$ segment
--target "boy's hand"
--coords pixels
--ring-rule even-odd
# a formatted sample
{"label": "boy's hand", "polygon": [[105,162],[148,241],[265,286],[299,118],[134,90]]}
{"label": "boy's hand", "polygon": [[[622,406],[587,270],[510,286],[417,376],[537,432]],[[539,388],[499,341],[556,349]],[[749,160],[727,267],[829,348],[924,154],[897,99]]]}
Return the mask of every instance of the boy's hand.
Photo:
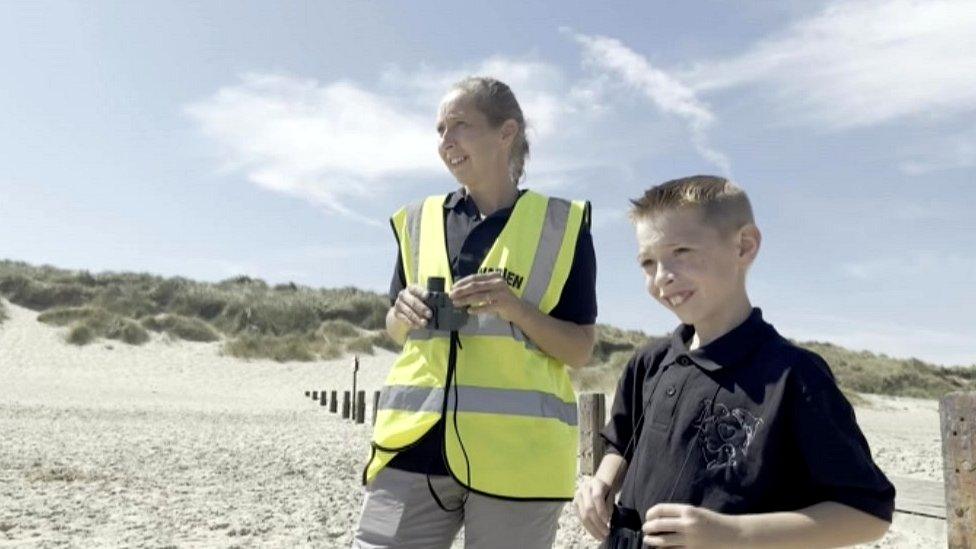
{"label": "boy's hand", "polygon": [[580,521],[589,534],[598,540],[603,540],[608,536],[610,519],[609,502],[610,488],[606,483],[595,477],[589,477],[582,482],[575,495],[574,501]]}
{"label": "boy's hand", "polygon": [[510,323],[517,316],[523,303],[511,290],[500,273],[496,272],[469,275],[457,281],[453,286],[450,293],[450,298],[456,307],[468,306],[470,313],[475,314],[494,313]]}
{"label": "boy's hand", "polygon": [[736,516],[718,513],[704,508],[684,504],[662,503],[652,507],[647,511],[642,529],[644,534],[643,542],[647,545],[657,547],[681,547],[690,549],[729,548],[737,546],[742,533]]}

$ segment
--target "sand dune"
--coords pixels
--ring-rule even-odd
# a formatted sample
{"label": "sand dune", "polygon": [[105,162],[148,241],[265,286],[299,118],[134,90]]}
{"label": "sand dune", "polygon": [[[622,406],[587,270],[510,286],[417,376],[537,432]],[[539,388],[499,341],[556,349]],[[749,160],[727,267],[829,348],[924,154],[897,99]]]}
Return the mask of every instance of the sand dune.
{"label": "sand dune", "polygon": [[[347,389],[351,384],[351,358],[311,363],[246,362],[219,354],[219,344],[193,343],[156,338],[139,348],[105,340],[80,348],[63,343],[64,331],[36,322],[36,313],[8,304],[11,317],[0,330],[0,546],[108,546],[199,547],[290,546],[348,547],[361,502],[360,472],[368,451],[369,426],[342,421],[302,395],[308,389]],[[879,464],[890,474],[941,481],[941,462],[936,402],[871,396],[871,406],[856,410]],[[944,547],[944,533],[921,532],[897,521],[889,534],[874,547]],[[359,386],[369,392],[380,388],[393,354],[380,351],[360,359]],[[556,544],[561,547],[595,547],[566,506]]]}

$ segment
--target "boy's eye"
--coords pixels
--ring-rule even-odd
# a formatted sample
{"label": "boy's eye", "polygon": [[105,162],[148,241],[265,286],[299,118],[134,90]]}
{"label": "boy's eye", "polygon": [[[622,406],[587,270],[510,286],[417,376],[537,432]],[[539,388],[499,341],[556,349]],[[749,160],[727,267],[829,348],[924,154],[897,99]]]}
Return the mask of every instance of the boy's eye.
{"label": "boy's eye", "polygon": [[685,253],[690,251],[690,249],[685,247],[681,247],[674,250],[674,253],[677,255]]}
{"label": "boy's eye", "polygon": [[641,266],[645,268],[649,268],[654,266],[655,265],[655,261],[650,259],[645,259],[641,261]]}

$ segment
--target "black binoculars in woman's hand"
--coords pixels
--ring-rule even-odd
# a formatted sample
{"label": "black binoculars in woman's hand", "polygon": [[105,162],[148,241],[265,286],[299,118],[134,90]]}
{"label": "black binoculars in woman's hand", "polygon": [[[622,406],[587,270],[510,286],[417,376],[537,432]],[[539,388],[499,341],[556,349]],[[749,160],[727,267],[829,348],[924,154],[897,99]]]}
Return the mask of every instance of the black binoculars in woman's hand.
{"label": "black binoculars in woman's hand", "polygon": [[445,279],[441,277],[430,277],[427,281],[427,297],[424,301],[427,306],[431,310],[432,314],[428,327],[433,330],[446,331],[457,331],[468,321],[468,314],[466,308],[458,308],[454,306],[448,294],[444,291]]}

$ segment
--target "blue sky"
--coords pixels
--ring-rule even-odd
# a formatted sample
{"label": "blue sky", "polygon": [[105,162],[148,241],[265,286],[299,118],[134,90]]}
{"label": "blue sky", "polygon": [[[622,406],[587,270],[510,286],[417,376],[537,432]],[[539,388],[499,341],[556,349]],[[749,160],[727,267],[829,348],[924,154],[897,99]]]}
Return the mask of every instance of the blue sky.
{"label": "blue sky", "polygon": [[976,364],[976,217],[970,211],[976,199],[976,9],[970,1],[714,2],[585,3],[335,2],[216,3],[10,2],[0,7],[0,247],[0,257],[95,271],[124,269],[215,281],[239,274],[326,287],[353,285],[381,291],[388,286],[396,247],[385,219],[398,205],[457,185],[437,160],[434,118],[437,102],[450,83],[467,74],[493,74],[512,85],[529,119],[532,150],[524,186],[556,195],[593,201],[600,321],[661,334],[676,322],[644,293],[632,232],[624,216],[628,198],[663,180],[696,173],[728,174],[750,193],[765,238],[749,282],[753,300],[782,332],[800,340],[827,340],[853,348],[950,364]]}

